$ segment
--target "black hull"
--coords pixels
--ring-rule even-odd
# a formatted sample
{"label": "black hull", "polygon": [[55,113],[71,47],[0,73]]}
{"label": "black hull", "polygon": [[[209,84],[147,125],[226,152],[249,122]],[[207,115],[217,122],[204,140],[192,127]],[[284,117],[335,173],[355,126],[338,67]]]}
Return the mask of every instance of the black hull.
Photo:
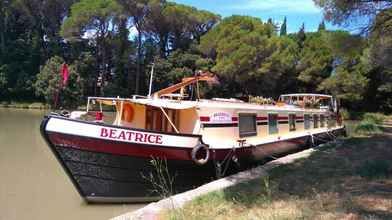
{"label": "black hull", "polygon": [[[153,174],[153,181],[159,184],[160,180],[156,172],[156,168],[151,163],[152,158],[140,158],[102,153],[83,151],[68,147],[54,146],[54,150],[70,174],[75,183],[78,187],[82,197],[91,202],[139,202],[157,200],[162,192],[156,192],[159,188],[153,186],[151,181],[147,180]],[[214,169],[211,164],[195,168],[195,164],[191,161],[169,160],[167,163],[167,169],[174,180],[173,189],[172,193],[182,192],[196,187],[212,180],[214,176]],[[166,165],[160,168],[166,169]],[[166,182],[169,179],[165,178]]]}
{"label": "black hull", "polygon": [[[104,142],[100,140],[89,139],[81,137],[69,136],[62,134],[54,134],[45,130],[46,124],[51,117],[44,119],[41,125],[41,131],[43,136],[58,160],[72,181],[81,196],[88,202],[106,202],[110,203],[121,202],[140,202],[153,201],[159,199],[163,194],[162,190],[152,184],[154,182],[163,185],[160,181],[168,181],[168,178],[159,178],[157,174],[157,168],[152,165],[151,160],[154,159],[150,156],[141,156],[121,155],[117,154],[84,149],[81,145],[90,145],[91,149],[98,144],[104,145],[108,148],[119,148],[120,145],[116,142]],[[238,163],[233,162],[230,154],[228,170],[224,175],[228,175],[248,168],[256,164],[266,160],[305,148],[317,145],[330,140],[335,136],[343,134],[344,129],[335,130],[333,135],[325,133],[320,134],[313,137],[307,136],[239,149],[235,152],[231,152],[238,159]],[[223,162],[220,160],[214,160],[214,158],[223,158],[231,151],[227,149],[223,150],[211,150],[211,158],[207,164],[201,166],[196,164],[190,159],[175,160],[177,159],[165,160],[170,177],[174,178],[173,185],[167,184],[165,188],[172,188],[171,193],[180,193],[194,188],[217,178],[216,164]],[[175,149],[174,153],[184,155],[183,149]],[[166,170],[166,166],[162,166],[163,169]],[[225,163],[220,167],[225,167]]]}

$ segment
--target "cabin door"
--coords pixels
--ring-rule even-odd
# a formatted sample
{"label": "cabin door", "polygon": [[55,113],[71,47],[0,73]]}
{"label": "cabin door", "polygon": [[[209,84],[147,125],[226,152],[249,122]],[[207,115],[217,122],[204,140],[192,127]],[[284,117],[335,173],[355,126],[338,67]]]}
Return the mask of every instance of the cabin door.
{"label": "cabin door", "polygon": [[[146,112],[146,129],[155,131],[168,132],[175,132],[175,130],[171,124],[170,123],[168,119],[165,115],[160,108],[152,107],[147,107]],[[169,109],[164,109],[164,110],[169,117],[171,121],[176,127],[178,130],[178,123],[177,110]]]}

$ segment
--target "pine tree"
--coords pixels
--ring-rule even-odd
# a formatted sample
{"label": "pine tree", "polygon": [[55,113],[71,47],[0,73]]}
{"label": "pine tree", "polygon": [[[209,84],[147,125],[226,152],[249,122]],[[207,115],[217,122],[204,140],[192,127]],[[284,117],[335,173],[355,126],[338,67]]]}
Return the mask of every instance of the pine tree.
{"label": "pine tree", "polygon": [[287,35],[287,19],[285,16],[283,23],[280,28],[280,36],[284,36]]}
{"label": "pine tree", "polygon": [[301,48],[302,48],[306,38],[305,29],[305,24],[303,23],[297,35],[298,37],[299,44]]}
{"label": "pine tree", "polygon": [[272,17],[271,19],[270,17],[267,21],[268,24],[273,25]]}
{"label": "pine tree", "polygon": [[323,19],[322,21],[319,25],[318,27],[318,31],[325,31],[326,29],[325,22]]}

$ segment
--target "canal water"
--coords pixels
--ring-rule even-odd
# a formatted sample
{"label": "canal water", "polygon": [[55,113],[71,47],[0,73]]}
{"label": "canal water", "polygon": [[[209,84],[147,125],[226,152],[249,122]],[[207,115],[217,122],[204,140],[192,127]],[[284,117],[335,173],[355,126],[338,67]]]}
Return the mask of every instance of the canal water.
{"label": "canal water", "polygon": [[140,208],[144,204],[104,204],[96,205],[86,204],[77,192],[45,142],[40,135],[39,128],[40,123],[45,113],[44,111],[34,110],[4,109],[0,108],[0,220],[17,220],[54,219],[58,220],[67,219],[92,219],[96,220],[107,219]]}

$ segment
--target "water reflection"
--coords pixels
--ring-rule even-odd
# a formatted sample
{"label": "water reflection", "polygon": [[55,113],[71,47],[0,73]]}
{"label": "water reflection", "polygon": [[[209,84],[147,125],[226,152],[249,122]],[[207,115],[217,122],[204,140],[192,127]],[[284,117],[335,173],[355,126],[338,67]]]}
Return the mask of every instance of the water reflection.
{"label": "water reflection", "polygon": [[134,205],[94,205],[86,204],[79,195],[44,141],[41,137],[39,131],[39,125],[45,113],[44,111],[36,110],[0,109],[0,220],[49,219],[107,219],[144,206],[142,204]]}

